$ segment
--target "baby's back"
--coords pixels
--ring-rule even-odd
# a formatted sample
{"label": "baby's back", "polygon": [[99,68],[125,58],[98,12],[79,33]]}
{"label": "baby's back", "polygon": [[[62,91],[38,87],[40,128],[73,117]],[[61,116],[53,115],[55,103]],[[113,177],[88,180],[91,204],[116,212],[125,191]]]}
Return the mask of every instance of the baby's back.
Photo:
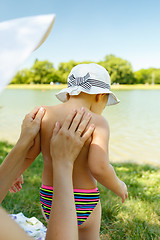
{"label": "baby's back", "polygon": [[[68,102],[66,103],[60,104],[56,106],[54,106],[46,107],[46,113],[43,119],[41,129],[41,149],[43,157],[44,163],[44,165],[42,177],[42,182],[44,185],[51,186],[53,185],[52,161],[51,159],[50,152],[50,141],[55,124],[57,121],[62,125],[68,114],[68,113],[72,111],[73,107]],[[73,182],[74,188],[79,189],[91,189],[95,188],[97,184],[96,181],[92,175],[89,168],[88,163],[88,156],[91,139],[89,139],[85,144],[76,160],[74,164],[73,175]],[[103,118],[99,115],[95,114],[91,112],[92,116],[91,123],[94,123],[96,127],[99,123],[99,118]],[[63,144],[62,142],[62,146],[63,148]]]}

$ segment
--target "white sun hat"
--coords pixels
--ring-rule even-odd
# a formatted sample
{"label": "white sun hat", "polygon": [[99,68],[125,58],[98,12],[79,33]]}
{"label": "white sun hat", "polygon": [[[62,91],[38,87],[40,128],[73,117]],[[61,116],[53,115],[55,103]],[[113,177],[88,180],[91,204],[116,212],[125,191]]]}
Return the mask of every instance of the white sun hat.
{"label": "white sun hat", "polygon": [[107,106],[116,104],[120,102],[120,101],[110,89],[111,81],[108,71],[103,67],[97,64],[93,63],[88,63],[90,64],[80,64],[72,68],[72,69],[68,77],[67,82],[68,87],[64,89],[62,89],[58,94],[57,92],[56,96],[60,101],[65,102],[67,101],[67,94],[71,95],[79,95],[80,91],[89,94],[102,94],[104,93],[109,94],[108,103],[107,101]]}

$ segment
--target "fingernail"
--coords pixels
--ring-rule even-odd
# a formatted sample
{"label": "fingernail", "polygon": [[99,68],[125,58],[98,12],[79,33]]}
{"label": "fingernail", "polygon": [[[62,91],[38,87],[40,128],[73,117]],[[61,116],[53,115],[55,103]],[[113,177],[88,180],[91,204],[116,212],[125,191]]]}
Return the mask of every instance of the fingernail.
{"label": "fingernail", "polygon": [[81,107],[80,111],[81,110],[82,113],[84,111],[84,107]]}
{"label": "fingernail", "polygon": [[91,116],[91,114],[89,113],[87,113],[87,117],[90,118]]}
{"label": "fingernail", "polygon": [[95,125],[93,124],[90,125],[92,126],[90,127],[95,128]]}
{"label": "fingernail", "polygon": [[56,127],[60,126],[59,125],[59,122],[56,122]]}
{"label": "fingernail", "polygon": [[77,112],[77,110],[75,109],[73,109],[73,112]]}
{"label": "fingernail", "polygon": [[40,107],[40,111],[43,112],[44,112],[44,108],[42,107]]}

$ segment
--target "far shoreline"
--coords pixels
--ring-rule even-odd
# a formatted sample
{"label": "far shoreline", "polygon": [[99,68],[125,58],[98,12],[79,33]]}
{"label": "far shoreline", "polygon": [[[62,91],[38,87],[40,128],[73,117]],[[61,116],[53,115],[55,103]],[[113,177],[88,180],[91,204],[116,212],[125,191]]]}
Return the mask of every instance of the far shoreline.
{"label": "far shoreline", "polygon": [[[38,90],[60,90],[67,87],[67,84],[56,84],[52,85],[48,84],[11,84],[6,87],[8,89],[21,89]],[[151,85],[147,84],[143,84],[127,85],[118,84],[114,85],[111,85],[111,89],[114,90],[160,90],[160,84]]]}

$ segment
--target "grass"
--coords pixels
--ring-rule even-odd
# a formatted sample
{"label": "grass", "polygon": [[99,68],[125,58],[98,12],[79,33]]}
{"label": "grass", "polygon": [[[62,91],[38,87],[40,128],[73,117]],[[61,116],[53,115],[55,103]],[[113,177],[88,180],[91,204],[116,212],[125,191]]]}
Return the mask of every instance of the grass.
{"label": "grass", "polygon": [[[145,240],[160,239],[160,169],[149,165],[140,165],[128,163],[123,163],[119,164],[113,164],[118,176],[127,184],[128,188],[129,196],[125,203],[121,205],[121,200],[110,191],[99,185],[99,189],[101,194],[102,212],[101,235],[101,240],[111,239],[118,240],[141,240],[139,239]],[[7,209],[11,213],[17,213],[22,211],[27,217],[35,216],[44,223],[40,208],[39,197],[39,188],[41,184],[41,177],[43,160],[41,154],[24,174],[24,183],[23,188],[18,194],[12,194],[8,193],[2,204],[3,207]],[[5,142],[0,142],[0,160],[1,162],[13,146]]]}
{"label": "grass", "polygon": [[[51,90],[62,89],[67,87],[67,84],[52,85],[46,84],[11,84],[6,87],[9,89],[30,89]],[[111,88],[113,90],[156,90],[160,89],[160,84],[154,85],[139,84],[133,85],[124,85],[120,84],[122,85],[112,85]]]}

